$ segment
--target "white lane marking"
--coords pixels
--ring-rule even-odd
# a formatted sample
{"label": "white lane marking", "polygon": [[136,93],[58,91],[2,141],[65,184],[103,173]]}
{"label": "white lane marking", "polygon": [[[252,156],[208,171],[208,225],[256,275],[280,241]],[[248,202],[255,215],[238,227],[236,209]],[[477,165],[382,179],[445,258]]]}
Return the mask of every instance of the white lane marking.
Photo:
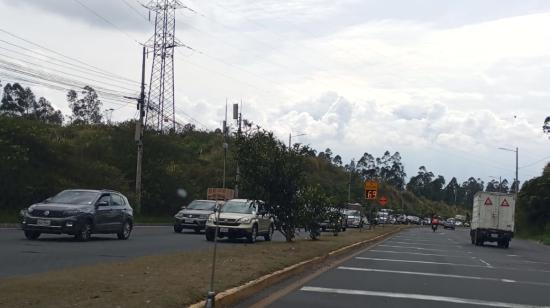
{"label": "white lane marking", "polygon": [[487,267],[492,268],[491,264],[490,264],[482,259],[479,258],[479,261],[485,264]]}
{"label": "white lane marking", "polygon": [[394,237],[392,238],[403,240],[411,240],[415,241],[428,242],[433,242],[433,240],[427,240],[412,238],[398,237]]}
{"label": "white lane marking", "polygon": [[396,251],[386,250],[382,250],[370,249],[372,250],[368,250],[368,252],[375,252],[386,253],[405,254],[411,255],[430,256],[444,257],[459,258],[474,258],[476,257],[464,256],[445,255],[441,254],[424,253],[414,252],[406,252]]}
{"label": "white lane marking", "polygon": [[424,261],[413,260],[393,259],[376,258],[364,257],[356,257],[356,259],[363,260],[381,261],[392,262],[412,263],[427,264],[445,265],[454,266],[472,267],[481,268],[487,268],[489,267],[478,265],[463,264],[455,263],[444,262]]}
{"label": "white lane marking", "polygon": [[519,255],[510,254],[506,256],[510,257],[516,257]]}
{"label": "white lane marking", "polygon": [[383,244],[381,244],[376,247],[384,247],[399,248],[414,249],[418,250],[433,251],[440,251],[449,252],[449,250],[445,249],[439,249],[425,248],[419,247],[403,246],[389,245]]}
{"label": "white lane marking", "polygon": [[370,296],[391,298],[410,299],[429,301],[444,302],[461,304],[476,305],[494,307],[517,308],[550,308],[550,306],[540,306],[519,304],[473,299],[452,297],[428,295],[422,294],[403,293],[389,292],[371,291],[357,290],[341,289],[305,286],[300,289],[301,291],[323,293],[328,293],[350,295],[355,295]]}
{"label": "white lane marking", "polygon": [[510,279],[500,278],[494,278],[474,276],[469,276],[449,274],[444,274],[425,272],[400,271],[394,270],[375,269],[371,268],[366,268],[348,267],[342,266],[337,269],[356,271],[378,272],[387,273],[401,274],[412,275],[427,276],[449,278],[465,279],[476,280],[481,280],[498,282],[509,283],[513,283],[529,285],[546,286],[546,287],[550,286],[550,283],[541,282],[525,281],[519,281]]}
{"label": "white lane marking", "polygon": [[388,243],[393,244],[400,244],[411,245],[428,246],[432,246],[445,247],[445,246],[449,247],[449,245],[431,244],[422,243],[410,242],[406,242],[392,241],[388,241]]}

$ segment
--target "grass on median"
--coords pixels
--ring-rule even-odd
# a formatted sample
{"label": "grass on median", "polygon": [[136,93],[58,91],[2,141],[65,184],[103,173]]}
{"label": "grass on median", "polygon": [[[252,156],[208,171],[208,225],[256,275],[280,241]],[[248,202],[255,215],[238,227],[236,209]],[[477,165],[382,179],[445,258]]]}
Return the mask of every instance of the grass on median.
{"label": "grass on median", "polygon": [[[129,261],[108,263],[21,277],[0,279],[0,307],[140,307],[179,307],[194,303],[204,298],[207,292],[211,268],[212,248],[168,255],[143,257]],[[215,285],[216,291],[222,291],[299,262],[325,254],[332,250],[400,228],[392,225],[369,231],[348,230],[337,237],[325,232],[319,241],[299,240],[293,243],[277,242],[259,242],[255,244],[223,244],[219,246]]]}

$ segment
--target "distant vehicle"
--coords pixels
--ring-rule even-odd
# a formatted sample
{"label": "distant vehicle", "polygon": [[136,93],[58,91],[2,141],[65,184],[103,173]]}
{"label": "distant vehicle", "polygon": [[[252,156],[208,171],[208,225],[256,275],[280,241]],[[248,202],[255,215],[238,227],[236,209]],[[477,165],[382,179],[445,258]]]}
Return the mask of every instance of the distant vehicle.
{"label": "distant vehicle", "polygon": [[422,224],[425,225],[430,225],[431,223],[431,219],[428,217],[426,217],[422,219]]}
{"label": "distant vehicle", "polygon": [[108,190],[93,190],[76,189],[72,190],[65,190],[54,196],[34,205],[23,211],[22,229],[27,239],[34,240],[44,233],[49,234],[63,234],[74,235],[77,240],[88,241],[93,233],[107,234],[111,233],[117,234],[118,238],[124,240],[128,239],[133,228],[133,210],[125,196],[119,192]]}
{"label": "distant vehicle", "polygon": [[218,235],[221,238],[225,237],[232,239],[245,237],[251,243],[255,243],[258,236],[263,236],[266,241],[271,241],[274,231],[274,220],[267,212],[262,201],[258,201],[242,199],[233,199],[226,202],[220,210],[219,214],[215,213],[209,215],[206,225],[205,233],[207,241],[214,241],[216,226],[219,226]]}
{"label": "distant vehicle", "polygon": [[444,229],[448,229],[455,230],[455,223],[452,221],[444,221],[443,224]]}
{"label": "distant vehicle", "polygon": [[474,196],[470,235],[472,244],[481,245],[485,242],[497,242],[499,247],[508,248],[510,242],[514,235],[515,198],[515,194],[510,194],[491,192],[477,192]]}
{"label": "distant vehicle", "polygon": [[346,230],[348,226],[348,217],[345,212],[346,210],[335,208],[331,208],[329,214],[327,215],[333,216],[333,215],[338,217],[338,221],[334,222],[331,222],[328,218],[323,221],[320,225],[321,229],[323,232],[328,230],[340,232],[338,231],[346,231]]}
{"label": "distant vehicle", "polygon": [[407,216],[405,215],[399,215],[396,220],[397,223],[402,224],[406,224],[407,222]]}
{"label": "distant vehicle", "polygon": [[219,206],[223,204],[223,201],[208,200],[193,200],[188,206],[183,208],[174,216],[175,220],[173,228],[176,233],[181,233],[183,229],[191,229],[198,233],[205,228],[206,222],[210,214],[214,213],[217,204]]}
{"label": "distant vehicle", "polygon": [[463,222],[459,220],[455,220],[455,223],[454,221],[455,226],[459,226],[457,227],[463,226]]}
{"label": "distant vehicle", "polygon": [[345,210],[344,213],[346,214],[347,218],[347,227],[354,228],[362,228],[365,224],[366,218],[364,215],[363,216],[359,210]]}
{"label": "distant vehicle", "polygon": [[407,216],[407,222],[411,224],[420,224],[420,220],[421,221],[419,217],[410,215],[411,216]]}

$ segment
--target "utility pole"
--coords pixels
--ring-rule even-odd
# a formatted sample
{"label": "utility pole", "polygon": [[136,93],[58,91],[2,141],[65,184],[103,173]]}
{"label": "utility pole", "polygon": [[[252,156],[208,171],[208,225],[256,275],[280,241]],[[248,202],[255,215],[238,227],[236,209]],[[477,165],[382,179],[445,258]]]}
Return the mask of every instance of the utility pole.
{"label": "utility pole", "polygon": [[[239,111],[239,105],[237,104],[233,104],[233,119],[238,121],[237,122],[238,127],[237,132],[237,139],[239,139],[241,135],[242,114],[243,113]],[[238,156],[237,155],[236,164],[236,172],[234,194],[235,192],[235,198],[239,198],[239,192],[240,172],[240,168],[238,160]],[[241,101],[241,111],[242,111],[242,99]]]}
{"label": "utility pole", "polygon": [[[215,296],[216,294],[214,288],[215,270],[217,250],[217,241],[219,229],[218,223],[220,215],[221,208],[218,206],[217,208],[215,222],[214,246],[213,252],[211,272],[209,291],[207,294],[206,304],[206,308],[213,308],[215,305]],[[226,177],[226,163],[228,146],[227,141],[227,134],[228,130],[227,125],[227,100],[226,98],[225,115],[225,119],[223,122],[223,148],[224,152],[223,165],[223,173],[222,186],[224,193],[224,201],[228,201],[225,199]]]}
{"label": "utility pole", "polygon": [[131,97],[124,97],[130,99],[137,99],[137,108],[139,111],[139,119],[136,124],[136,128],[135,132],[134,139],[137,145],[136,184],[135,191],[136,189],[136,203],[135,210],[138,215],[141,211],[141,205],[142,169],[143,147],[144,124],[145,112],[145,68],[146,48],[147,47],[143,46],[142,55],[142,66],[141,83],[140,94],[139,98]]}

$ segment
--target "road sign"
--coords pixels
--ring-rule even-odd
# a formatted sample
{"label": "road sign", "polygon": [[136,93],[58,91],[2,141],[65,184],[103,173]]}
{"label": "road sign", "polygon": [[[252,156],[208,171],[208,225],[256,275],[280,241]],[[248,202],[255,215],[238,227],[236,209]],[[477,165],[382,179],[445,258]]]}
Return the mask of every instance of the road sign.
{"label": "road sign", "polygon": [[493,205],[493,204],[490,198],[488,196],[484,204],[485,205],[489,206]]}
{"label": "road sign", "polygon": [[378,187],[378,183],[374,181],[365,181],[364,185],[365,193],[365,199],[370,200],[376,200],[377,196]]}
{"label": "road sign", "polygon": [[507,200],[505,199],[504,199],[501,204],[501,206],[506,207],[510,206]]}
{"label": "road sign", "polygon": [[385,206],[387,204],[388,200],[385,196],[382,196],[378,201],[380,205]]}

